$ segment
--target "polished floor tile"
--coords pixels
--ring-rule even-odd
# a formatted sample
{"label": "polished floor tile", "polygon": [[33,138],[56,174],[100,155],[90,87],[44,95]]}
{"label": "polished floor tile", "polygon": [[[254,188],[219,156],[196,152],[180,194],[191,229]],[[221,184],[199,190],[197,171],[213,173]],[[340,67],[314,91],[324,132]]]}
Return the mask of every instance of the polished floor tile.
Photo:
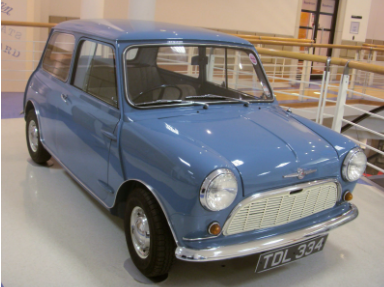
{"label": "polished floor tile", "polygon": [[257,275],[253,273],[256,265],[256,256],[211,263],[192,263],[177,261],[167,279],[162,282],[151,282],[142,277],[132,265],[126,246],[122,221],[111,215],[79,186],[70,177],[56,162],[50,161],[48,166],[38,166],[31,161],[26,148],[23,119],[3,119],[2,124],[2,180],[1,184],[2,242],[1,250],[2,256],[2,282],[4,287],[29,286],[49,287],[54,286],[137,286],[151,284],[165,286],[349,286],[384,286],[384,274],[382,264],[384,260],[384,246],[383,242],[384,230],[384,193],[371,186],[359,184],[356,189],[354,203],[359,207],[360,215],[356,220],[332,232],[323,251],[297,262]]}

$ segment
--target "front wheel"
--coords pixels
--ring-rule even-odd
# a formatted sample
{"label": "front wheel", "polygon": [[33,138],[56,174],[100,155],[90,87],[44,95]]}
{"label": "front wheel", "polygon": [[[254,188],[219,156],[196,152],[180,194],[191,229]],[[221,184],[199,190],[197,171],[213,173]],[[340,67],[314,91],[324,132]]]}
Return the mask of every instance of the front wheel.
{"label": "front wheel", "polygon": [[141,188],[136,188],[128,195],[124,221],[126,238],[128,247],[132,260],[140,271],[147,277],[157,277],[168,273],[172,265],[175,258],[175,243],[165,217],[159,205],[154,197],[148,190]]}
{"label": "front wheel", "polygon": [[31,157],[33,161],[39,164],[43,164],[47,162],[51,157],[51,156],[42,144],[40,140],[39,127],[38,121],[34,110],[30,110],[27,115],[26,120],[26,137],[28,150]]}

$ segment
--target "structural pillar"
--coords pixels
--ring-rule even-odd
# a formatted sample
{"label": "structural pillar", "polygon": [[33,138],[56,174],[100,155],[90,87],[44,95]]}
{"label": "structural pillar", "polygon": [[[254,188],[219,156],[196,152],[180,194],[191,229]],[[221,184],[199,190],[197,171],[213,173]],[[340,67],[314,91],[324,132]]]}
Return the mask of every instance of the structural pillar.
{"label": "structural pillar", "polygon": [[155,20],[155,12],[156,0],[130,0],[129,2],[128,15],[128,19],[142,20],[153,21]]}
{"label": "structural pillar", "polygon": [[104,18],[104,0],[82,0],[81,5],[81,9],[80,18],[83,19],[99,19]]}

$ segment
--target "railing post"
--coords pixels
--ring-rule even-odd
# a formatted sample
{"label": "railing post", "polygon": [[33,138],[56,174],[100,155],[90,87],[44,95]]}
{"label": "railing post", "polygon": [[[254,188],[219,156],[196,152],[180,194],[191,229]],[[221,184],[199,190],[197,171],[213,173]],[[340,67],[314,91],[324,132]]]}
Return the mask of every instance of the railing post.
{"label": "railing post", "polygon": [[[369,80],[369,81],[368,85],[371,86],[373,85],[374,77],[374,73],[370,73]],[[377,51],[373,51],[372,58],[372,62],[376,62],[377,56]]]}
{"label": "railing post", "polygon": [[[307,61],[305,74],[306,76],[304,80],[304,81],[308,82],[310,81],[311,71],[312,63],[311,61]],[[308,54],[312,55],[313,53],[313,47],[311,47],[310,49],[309,47]],[[305,83],[304,86],[305,88],[309,88],[309,83]]]}
{"label": "railing post", "polygon": [[320,88],[320,93],[319,98],[317,111],[316,118],[316,123],[319,123],[320,121],[320,113],[322,105],[322,96],[325,82],[326,76],[326,72],[324,71],[323,73],[322,80]]}
{"label": "railing post", "polygon": [[[355,84],[356,78],[356,69],[352,69],[352,72],[350,86],[350,90],[353,90],[347,94],[350,99],[352,97]],[[358,60],[362,59],[360,56],[362,50],[356,50],[355,56],[354,59],[356,61],[360,61]]]}
{"label": "railing post", "polygon": [[328,88],[330,76],[330,66],[331,58],[329,57],[326,62],[325,75],[325,81],[324,85],[323,94],[320,95],[321,98],[322,96],[322,103],[321,107],[319,123],[322,124],[323,124],[323,120],[325,105],[326,105]]}
{"label": "railing post", "polygon": [[234,73],[235,79],[234,83],[234,87],[236,90],[238,86],[239,76],[239,63],[241,62],[240,58],[240,54],[237,50],[235,54],[234,69]]}
{"label": "railing post", "polygon": [[[366,92],[366,87],[369,82],[368,74],[370,73],[366,72],[365,74],[363,86],[362,93],[365,94]],[[367,63],[371,63],[372,57],[373,56],[372,53],[372,47],[371,47],[368,57]]]}
{"label": "railing post", "polygon": [[342,77],[341,77],[340,81],[339,90],[337,98],[337,101],[335,109],[333,122],[332,125],[332,130],[336,131],[336,132],[340,133],[342,125],[342,122],[344,114],[344,110],[347,97],[347,92],[349,81],[349,61],[348,61],[345,66]]}
{"label": "railing post", "polygon": [[213,54],[211,54],[209,60],[209,67],[207,73],[207,80],[212,82],[213,81],[215,60],[215,55]]}
{"label": "railing post", "polygon": [[[303,82],[308,82],[310,79],[310,70],[311,66],[310,61],[304,60],[302,64],[301,80],[299,89],[299,93],[300,95],[304,95],[305,89],[309,87],[309,84]],[[310,54],[313,49],[314,48],[309,48],[307,53]],[[299,96],[299,100],[302,101],[303,101],[303,97],[301,96]]]}
{"label": "railing post", "polygon": [[187,75],[192,75],[193,71],[193,67],[195,66],[191,65],[191,63],[192,60],[194,47],[190,47],[186,48],[188,49],[188,58],[187,71]]}
{"label": "railing post", "polygon": [[277,58],[276,56],[274,59],[273,74],[273,83],[275,83],[276,72]]}

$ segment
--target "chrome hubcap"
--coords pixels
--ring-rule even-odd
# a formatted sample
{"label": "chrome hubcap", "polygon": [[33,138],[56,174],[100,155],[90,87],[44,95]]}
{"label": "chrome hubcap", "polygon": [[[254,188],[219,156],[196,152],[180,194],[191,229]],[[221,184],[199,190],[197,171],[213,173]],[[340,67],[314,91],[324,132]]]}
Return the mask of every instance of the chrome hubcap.
{"label": "chrome hubcap", "polygon": [[38,129],[36,124],[34,120],[32,120],[29,122],[28,131],[28,136],[30,148],[31,148],[33,152],[36,152],[38,148]]}
{"label": "chrome hubcap", "polygon": [[150,237],[149,224],[146,216],[142,208],[136,207],[132,210],[130,222],[131,228],[131,236],[134,248],[139,256],[144,259],[148,257],[149,253],[150,243]]}

